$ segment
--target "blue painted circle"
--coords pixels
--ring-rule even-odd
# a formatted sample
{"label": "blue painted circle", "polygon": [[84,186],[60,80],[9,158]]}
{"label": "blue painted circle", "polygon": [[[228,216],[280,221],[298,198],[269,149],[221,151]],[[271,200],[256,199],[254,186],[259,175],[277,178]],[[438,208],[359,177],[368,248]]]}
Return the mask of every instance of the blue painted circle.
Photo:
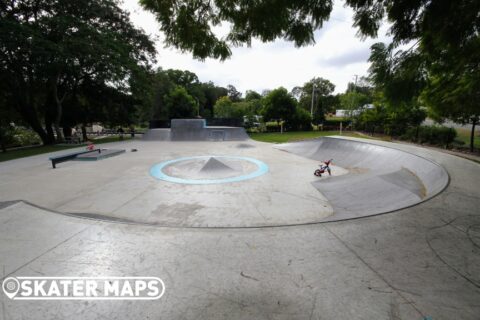
{"label": "blue painted circle", "polygon": [[[269,169],[268,165],[263,162],[253,158],[248,157],[228,156],[198,156],[196,157],[184,157],[166,161],[157,164],[153,166],[150,170],[150,174],[154,177],[161,180],[177,183],[184,184],[215,184],[237,182],[252,179],[267,173]],[[221,179],[187,179],[169,176],[162,171],[163,168],[171,164],[179,162],[188,160],[203,159],[208,159],[212,157],[219,159],[231,159],[248,161],[255,164],[257,166],[257,170],[249,174]]]}

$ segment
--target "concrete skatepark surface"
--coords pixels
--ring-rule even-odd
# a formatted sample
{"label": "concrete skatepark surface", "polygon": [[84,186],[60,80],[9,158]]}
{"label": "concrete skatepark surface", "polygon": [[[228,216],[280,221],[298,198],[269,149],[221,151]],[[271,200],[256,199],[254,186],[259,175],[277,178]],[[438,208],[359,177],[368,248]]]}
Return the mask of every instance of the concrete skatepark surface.
{"label": "concrete skatepark surface", "polygon": [[227,156],[201,156],[199,157],[187,157],[170,160],[154,165],[150,170],[150,175],[160,180],[183,184],[215,184],[239,182],[256,178],[264,174],[268,173],[268,165],[256,159],[249,157]]}
{"label": "concrete skatepark surface", "polygon": [[308,141],[279,145],[279,149],[291,152],[314,160],[323,161],[333,158],[334,163],[348,170],[349,175],[322,180],[318,180],[312,183],[329,201],[333,207],[334,215],[324,220],[332,221],[384,213],[410,206],[435,196],[447,186],[449,179],[448,174],[440,165],[419,156],[396,149],[363,142],[331,138],[322,138]]}
{"label": "concrete skatepark surface", "polygon": [[[0,319],[147,319],[424,319],[478,319],[480,295],[480,192],[478,185],[480,166],[473,162],[446,154],[413,146],[374,141],[367,141],[375,146],[388,147],[375,149],[375,161],[343,163],[334,155],[333,177],[314,179],[313,172],[319,162],[314,155],[295,155],[294,149],[309,142],[281,146],[286,152],[267,144],[248,140],[244,142],[163,142],[133,141],[111,144],[112,148],[138,151],[95,162],[66,162],[51,170],[46,155],[0,163],[0,262],[4,277],[28,275],[70,276],[134,275],[157,276],[165,280],[166,294],[158,301],[134,302],[100,301],[27,302],[9,300],[2,294]],[[269,173],[254,179],[229,185],[187,186],[159,181],[148,175],[148,170],[154,163],[179,157],[205,155],[207,149],[209,154],[250,156],[269,164]],[[416,195],[419,204],[386,214],[339,222],[319,223],[341,213],[336,201],[324,194],[318,184],[346,181],[349,176],[358,180],[354,190],[372,179],[396,186],[395,193]],[[416,158],[412,167],[407,163],[410,156],[425,160],[436,173],[432,182],[423,176]],[[380,156],[391,151],[408,152],[395,157],[391,167],[382,167]],[[92,217],[109,215],[111,222],[52,213],[52,210],[65,213],[88,213]],[[450,183],[445,187],[444,169],[450,174]],[[343,214],[355,215],[354,209],[347,207]],[[347,139],[351,143],[367,140]],[[244,227],[213,229],[208,227]]]}

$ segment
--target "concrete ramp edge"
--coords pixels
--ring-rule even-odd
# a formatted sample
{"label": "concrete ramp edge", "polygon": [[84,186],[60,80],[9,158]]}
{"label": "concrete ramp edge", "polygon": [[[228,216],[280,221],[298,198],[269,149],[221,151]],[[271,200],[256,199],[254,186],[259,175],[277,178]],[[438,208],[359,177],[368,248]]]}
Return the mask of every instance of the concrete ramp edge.
{"label": "concrete ramp edge", "polygon": [[334,214],[323,221],[336,221],[357,218],[390,212],[416,205],[429,199],[443,191],[449,182],[449,176],[446,170],[438,164],[430,160],[417,155],[400,150],[375,144],[344,139],[323,137],[318,139],[279,145],[277,148],[304,157],[319,161],[319,162],[333,158],[333,164],[349,170],[348,174],[341,176],[337,176],[317,178],[312,175],[311,184],[328,199],[334,210]]}

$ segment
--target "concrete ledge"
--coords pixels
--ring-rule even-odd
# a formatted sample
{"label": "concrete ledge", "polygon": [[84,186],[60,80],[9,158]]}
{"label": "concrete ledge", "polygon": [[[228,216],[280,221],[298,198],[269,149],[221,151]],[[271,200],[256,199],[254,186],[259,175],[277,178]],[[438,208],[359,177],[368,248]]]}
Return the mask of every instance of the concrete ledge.
{"label": "concrete ledge", "polygon": [[75,161],[95,161],[100,160],[118,155],[127,152],[123,149],[102,149],[101,152],[97,152],[91,153],[82,154],[73,159]]}

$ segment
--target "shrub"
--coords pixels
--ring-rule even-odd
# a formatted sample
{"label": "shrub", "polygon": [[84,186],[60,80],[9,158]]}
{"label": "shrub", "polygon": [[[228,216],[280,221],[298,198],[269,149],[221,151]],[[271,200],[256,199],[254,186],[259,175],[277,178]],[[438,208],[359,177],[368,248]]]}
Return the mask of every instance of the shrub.
{"label": "shrub", "polygon": [[435,134],[436,140],[435,138],[436,144],[439,144],[448,148],[451,143],[455,140],[457,133],[455,129],[454,128],[446,127],[438,127],[436,132]]}
{"label": "shrub", "polygon": [[298,131],[310,131],[312,130],[312,126],[311,124],[312,118],[309,112],[301,108],[297,108],[292,118],[288,121],[287,126],[289,130]]}
{"label": "shrub", "polygon": [[266,132],[280,132],[281,130],[281,126],[275,122],[267,122],[265,125]]}
{"label": "shrub", "polygon": [[[456,137],[456,130],[452,128],[441,126],[420,126],[418,129],[418,141],[416,142],[443,146],[447,148],[453,143]],[[406,140],[415,141],[417,134],[417,127],[412,127],[407,129],[405,133],[401,137],[401,139]]]}
{"label": "shrub", "polygon": [[31,130],[25,129],[26,128],[17,127],[16,129],[15,127],[15,132],[14,139],[17,145],[22,146],[26,146],[40,144],[41,140],[37,134]]}
{"label": "shrub", "polygon": [[16,143],[15,138],[15,129],[11,124],[7,123],[1,123],[0,121],[0,144],[2,149],[5,149],[12,146]]}

